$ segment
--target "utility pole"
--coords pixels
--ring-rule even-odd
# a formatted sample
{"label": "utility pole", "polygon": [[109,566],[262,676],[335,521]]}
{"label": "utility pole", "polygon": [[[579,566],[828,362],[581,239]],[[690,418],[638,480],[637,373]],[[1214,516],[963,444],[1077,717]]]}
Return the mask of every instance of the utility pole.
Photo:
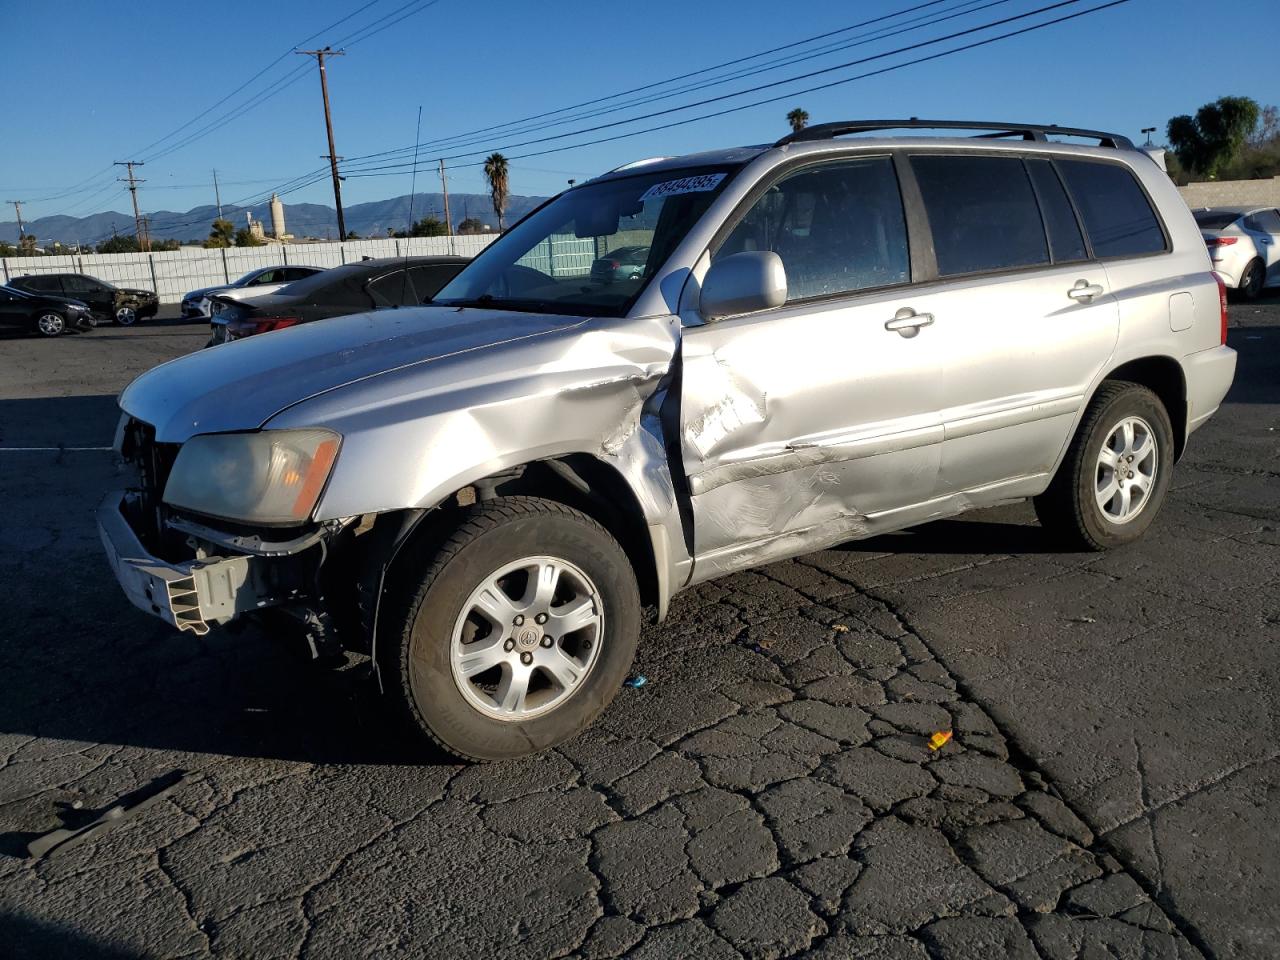
{"label": "utility pole", "polygon": [[1155,132],[1156,127],[1151,127],[1149,128],[1142,128],[1141,132],[1147,135],[1146,141],[1144,145],[1149,147],[1152,146],[1151,134]]}
{"label": "utility pole", "polygon": [[220,198],[220,194],[216,168],[213,171],[213,183],[215,191],[215,198],[218,214],[218,219],[223,219],[223,213]]}
{"label": "utility pole", "polygon": [[449,198],[444,159],[439,159],[439,171],[443,195],[444,217],[448,235],[452,235],[453,231],[450,213]]}
{"label": "utility pole", "polygon": [[298,54],[316,57],[319,70],[329,150],[328,158],[330,161],[339,236],[341,240],[346,237],[346,231],[341,196],[340,178],[332,125],[325,64],[325,56],[341,56],[346,54],[342,50],[334,51],[327,46],[321,50],[294,51]]}
{"label": "utility pole", "polygon": [[21,206],[24,201],[16,200],[6,201],[14,206],[18,223],[20,239],[25,236],[24,225],[21,212]]}
{"label": "utility pole", "polygon": [[137,185],[146,181],[134,176],[134,167],[145,165],[141,162],[135,161],[124,161],[113,164],[126,166],[128,171],[127,177],[118,178],[119,182],[127,182],[131,193],[135,218],[135,238],[139,245],[139,249],[144,253],[149,250],[137,200]]}

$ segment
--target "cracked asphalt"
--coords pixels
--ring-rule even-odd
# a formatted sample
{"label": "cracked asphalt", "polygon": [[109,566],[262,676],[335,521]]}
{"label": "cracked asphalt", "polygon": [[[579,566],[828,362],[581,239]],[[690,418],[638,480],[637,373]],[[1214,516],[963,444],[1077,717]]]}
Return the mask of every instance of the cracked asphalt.
{"label": "cracked asphalt", "polygon": [[[355,956],[876,958],[880,960],[1280,957],[1280,709],[1280,591],[1280,298],[1233,310],[1232,344],[1242,353],[1237,382],[1221,413],[1193,439],[1162,516],[1143,543],[1107,555],[1050,553],[1026,505],[985,511],[716,580],[676,599],[669,622],[646,632],[637,668],[649,682],[623,690],[595,728],[558,750],[518,763],[467,767],[412,753],[393,737],[361,663],[322,672],[255,629],[179,637],[126,604],[101,557],[91,510],[112,478],[113,395],[138,371],[203,344],[202,328],[165,322],[50,341],[0,339],[0,651],[0,947],[6,957],[346,957]],[[177,770],[193,775],[114,827],[38,860],[27,856],[27,842],[60,827],[78,828],[175,780]],[[941,729],[954,738],[935,752],[926,741]]]}

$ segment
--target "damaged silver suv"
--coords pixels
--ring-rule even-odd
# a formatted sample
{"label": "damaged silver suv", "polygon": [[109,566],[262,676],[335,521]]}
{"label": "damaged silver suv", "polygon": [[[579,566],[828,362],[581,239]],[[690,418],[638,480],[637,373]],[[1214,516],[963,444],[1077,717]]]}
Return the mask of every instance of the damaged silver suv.
{"label": "damaged silver suv", "polygon": [[[1165,173],[1121,136],[1072,128],[911,120],[815,125],[774,144],[634,163],[559,194],[499,238],[424,307],[334,318],[169,361],[139,378],[122,393],[118,451],[139,469],[136,486],[108,497],[98,516],[106,552],[126,595],[142,609],[197,635],[237,617],[270,613],[297,621],[318,651],[338,644],[371,653],[381,688],[412,727],[460,757],[493,760],[535,752],[577,734],[603,710],[628,674],[646,609],[661,619],[676,591],[732,571],[992,504],[1031,497],[1047,533],[1083,549],[1107,549],[1139,538],[1156,517],[1189,436],[1217,410],[1233,378],[1236,354],[1225,345],[1225,302],[1196,223]],[[619,250],[646,250],[641,270],[600,278],[591,266]],[[905,128],[979,131],[980,136],[887,136]]]}

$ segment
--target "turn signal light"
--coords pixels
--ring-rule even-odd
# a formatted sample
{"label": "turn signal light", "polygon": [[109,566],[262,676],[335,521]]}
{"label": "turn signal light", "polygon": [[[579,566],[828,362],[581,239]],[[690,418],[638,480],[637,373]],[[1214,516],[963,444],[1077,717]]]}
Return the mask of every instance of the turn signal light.
{"label": "turn signal light", "polygon": [[1205,238],[1206,245],[1211,248],[1215,247],[1235,245],[1238,238],[1233,236],[1224,236],[1222,237],[1211,237]]}
{"label": "turn signal light", "polygon": [[1214,278],[1218,286],[1220,306],[1220,341],[1223,346],[1227,343],[1228,317],[1228,305],[1227,288],[1222,278],[1214,274]]}

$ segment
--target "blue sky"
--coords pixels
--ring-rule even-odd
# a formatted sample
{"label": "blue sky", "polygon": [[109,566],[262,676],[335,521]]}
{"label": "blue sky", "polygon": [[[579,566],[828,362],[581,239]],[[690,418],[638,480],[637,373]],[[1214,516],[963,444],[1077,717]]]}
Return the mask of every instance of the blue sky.
{"label": "blue sky", "polygon": [[[335,43],[399,9],[413,11],[420,0],[317,0],[197,4],[137,0],[127,5],[88,0],[33,4],[0,3],[9,93],[7,146],[0,154],[0,199],[25,199],[25,217],[130,209],[110,163],[161,152],[308,63],[304,76],[255,108],[141,168],[143,210],[181,210],[213,200],[210,169],[218,168],[224,203],[249,199],[321,166],[326,147],[315,61],[286,54],[292,46],[349,14],[352,18],[306,43],[310,48]],[[412,144],[418,106],[422,105],[422,140],[453,136],[601,97],[914,6],[924,0],[837,2],[757,0],[604,4],[597,0],[534,4],[515,0],[439,0],[434,5],[349,46],[347,56],[330,61],[330,88],[338,153],[351,158]],[[805,107],[814,122],[841,118],[900,116],[1007,118],[1114,129],[1138,138],[1142,126],[1164,127],[1167,118],[1229,93],[1280,101],[1280,85],[1271,69],[1244,70],[1225,52],[1240,39],[1199,0],[1132,0],[1122,6],[955,56],[712,119],[608,143],[511,161],[512,193],[542,195],[634,158],[772,140],[786,131],[784,115],[793,104]],[[430,169],[436,155],[503,148],[508,155],[557,147],[663,122],[654,120],[523,148],[508,144],[645,113],[866,56],[1043,6],[1053,0],[1001,0],[988,9],[732,83],[526,135],[486,134],[467,147],[422,151],[418,191],[439,189]],[[348,204],[408,193],[409,175],[348,178],[343,197]],[[715,105],[725,107],[901,62],[905,54]],[[451,161],[450,188],[459,192],[484,192],[477,156]],[[1248,45],[1275,50],[1280,33],[1276,17],[1250,18]],[[942,1],[886,24],[972,9],[992,0]],[[200,121],[148,151],[146,147],[205,110],[266,67],[263,75]],[[328,179],[287,195],[287,201],[333,202]],[[1000,29],[1004,31],[1097,5],[1105,0],[1086,0]],[[990,35],[990,31],[921,50],[918,56]],[[877,28],[867,27],[825,41],[852,40]],[[715,107],[672,114],[667,121],[697,115]]]}

